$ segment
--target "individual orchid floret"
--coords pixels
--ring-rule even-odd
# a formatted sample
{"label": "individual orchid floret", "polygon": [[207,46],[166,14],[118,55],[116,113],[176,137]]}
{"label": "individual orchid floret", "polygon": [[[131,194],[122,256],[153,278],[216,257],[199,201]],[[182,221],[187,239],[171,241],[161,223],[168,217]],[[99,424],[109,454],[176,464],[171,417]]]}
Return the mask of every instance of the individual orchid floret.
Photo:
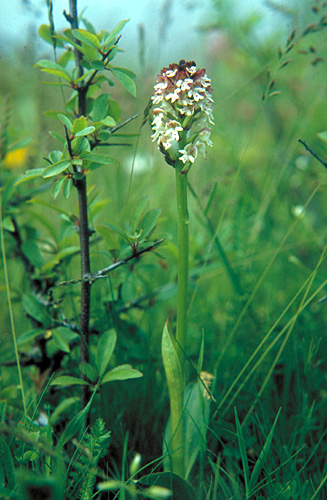
{"label": "individual orchid floret", "polygon": [[158,147],[165,156],[166,162],[173,166],[180,161],[184,166],[181,172],[186,173],[199,154],[205,157],[207,146],[212,146],[210,135],[211,130],[210,125],[214,124],[212,111],[213,105],[211,81],[206,74],[205,69],[197,69],[195,62],[181,60],[179,64],[173,63],[167,68],[163,68],[157,79],[152,98],[153,105],[152,140],[157,141]]}

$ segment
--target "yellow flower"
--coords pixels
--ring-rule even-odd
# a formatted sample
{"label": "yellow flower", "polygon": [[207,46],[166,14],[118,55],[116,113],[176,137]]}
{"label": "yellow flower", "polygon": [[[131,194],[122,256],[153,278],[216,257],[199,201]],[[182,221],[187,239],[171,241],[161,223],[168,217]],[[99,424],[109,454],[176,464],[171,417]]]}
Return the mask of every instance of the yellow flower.
{"label": "yellow flower", "polygon": [[28,148],[26,147],[22,147],[24,148],[19,148],[12,151],[6,154],[3,164],[6,168],[11,169],[18,169],[25,165],[28,155]]}

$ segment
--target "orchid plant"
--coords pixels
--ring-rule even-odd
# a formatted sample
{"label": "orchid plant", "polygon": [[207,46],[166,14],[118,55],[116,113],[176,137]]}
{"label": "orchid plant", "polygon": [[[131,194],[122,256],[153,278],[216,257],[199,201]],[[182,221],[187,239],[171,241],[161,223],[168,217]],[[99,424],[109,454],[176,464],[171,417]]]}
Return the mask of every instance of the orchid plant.
{"label": "orchid plant", "polygon": [[210,135],[211,130],[210,125],[214,124],[212,109],[213,105],[211,82],[204,69],[198,69],[194,61],[182,60],[178,63],[170,64],[168,68],[163,68],[154,87],[153,104],[152,139],[157,142],[158,148],[163,154],[166,162],[175,169],[178,218],[178,287],[176,337],[172,336],[166,323],[163,334],[162,343],[162,352],[169,392],[170,404],[171,446],[172,470],[184,478],[185,472],[184,453],[185,439],[183,425],[183,398],[185,390],[185,364],[187,345],[188,271],[188,229],[189,219],[187,203],[187,174],[198,156],[206,157],[207,146],[212,146]]}

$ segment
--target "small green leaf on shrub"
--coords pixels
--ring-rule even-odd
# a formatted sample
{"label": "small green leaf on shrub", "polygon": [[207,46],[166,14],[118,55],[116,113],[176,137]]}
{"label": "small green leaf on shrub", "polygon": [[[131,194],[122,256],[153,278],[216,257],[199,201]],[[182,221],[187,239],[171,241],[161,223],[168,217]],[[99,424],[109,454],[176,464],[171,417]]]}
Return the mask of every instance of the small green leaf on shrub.
{"label": "small green leaf on shrub", "polygon": [[98,343],[95,361],[98,372],[100,377],[104,374],[114,350],[116,344],[117,336],[115,329],[110,329],[102,334]]}
{"label": "small green leaf on shrub", "polygon": [[101,123],[108,127],[112,127],[116,125],[116,121],[110,116],[109,116],[105,117],[105,118],[101,120]]}
{"label": "small green leaf on shrub", "polygon": [[120,166],[118,160],[109,155],[93,153],[84,152],[79,156],[82,158],[88,161],[90,161],[96,163],[110,165]]}
{"label": "small green leaf on shrub", "polygon": [[133,80],[130,76],[126,74],[126,72],[116,68],[111,68],[111,70],[122,84],[128,92],[132,94],[135,98],[136,94],[136,88],[135,84]]}
{"label": "small green leaf on shrub", "polygon": [[93,126],[89,126],[74,134],[76,138],[77,137],[80,137],[85,136],[94,132],[95,131],[95,127]]}
{"label": "small green leaf on shrub", "polygon": [[86,30],[82,29],[74,29],[72,32],[75,38],[84,43],[84,44],[93,48],[99,49],[100,47],[100,42],[96,35],[93,34]]}
{"label": "small green leaf on shrub", "polygon": [[66,127],[69,131],[72,131],[72,127],[73,127],[72,123],[69,119],[69,118],[64,115],[60,113],[57,115],[60,120]]}
{"label": "small green leaf on shrub", "polygon": [[44,263],[44,260],[40,251],[38,244],[34,240],[30,239],[23,242],[22,246],[22,250],[24,254],[33,265],[34,266],[38,268],[42,267]]}
{"label": "small green leaf on shrub", "polygon": [[41,71],[63,79],[69,82],[71,82],[71,77],[66,74],[63,70],[51,69],[42,68]]}
{"label": "small green leaf on shrub", "polygon": [[68,353],[70,352],[70,349],[68,340],[62,335],[60,331],[54,330],[52,332],[52,337],[57,346],[62,351]]}
{"label": "small green leaf on shrub", "polygon": [[99,96],[94,100],[92,112],[92,117],[94,122],[101,121],[106,115],[108,103],[108,95],[106,94],[102,94]]}
{"label": "small green leaf on shrub", "polygon": [[60,161],[46,168],[45,169],[42,176],[43,178],[47,178],[55,176],[61,173],[67,169],[71,164],[70,161],[66,160],[60,160]]}
{"label": "small green leaf on shrub", "polygon": [[27,170],[25,174],[16,181],[15,186],[19,184],[28,180],[30,180],[37,177],[41,177],[43,175],[45,168],[37,168],[35,169]]}
{"label": "small green leaf on shrub", "polygon": [[30,294],[25,294],[22,298],[23,307],[26,313],[30,316],[44,325],[48,325],[50,321],[49,322],[49,317],[45,308],[45,306],[40,303],[34,295]]}
{"label": "small green leaf on shrub", "polygon": [[135,369],[130,365],[128,364],[124,364],[126,365],[120,365],[111,370],[105,374],[102,380],[102,384],[109,382],[116,381],[121,380],[119,381],[130,379],[142,377],[143,375],[141,372]]}
{"label": "small green leaf on shrub", "polygon": [[75,119],[72,125],[72,133],[75,134],[80,131],[85,129],[88,125],[87,123],[87,119],[83,116],[78,117],[80,118]]}
{"label": "small green leaf on shrub", "polygon": [[115,27],[108,35],[104,43],[104,45],[107,49],[109,45],[113,40],[114,40],[129,20],[130,19],[126,19],[119,22]]}
{"label": "small green leaf on shrub", "polygon": [[52,187],[52,194],[54,199],[56,199],[60,192],[62,188],[63,184],[66,179],[66,177],[62,176],[64,177],[60,177],[57,181],[56,180]]}
{"label": "small green leaf on shrub", "polygon": [[155,226],[158,219],[161,213],[161,209],[152,209],[146,213],[139,223],[138,228],[142,230],[142,238],[145,238],[152,230]]}
{"label": "small green leaf on shrub", "polygon": [[97,225],[96,230],[105,241],[108,246],[108,249],[119,249],[119,245],[117,240],[110,229],[108,227],[104,226],[98,226]]}
{"label": "small green leaf on shrub", "polygon": [[73,182],[71,178],[67,177],[65,177],[65,182],[63,186],[63,194],[66,199],[68,199],[71,193],[72,188],[73,184]]}

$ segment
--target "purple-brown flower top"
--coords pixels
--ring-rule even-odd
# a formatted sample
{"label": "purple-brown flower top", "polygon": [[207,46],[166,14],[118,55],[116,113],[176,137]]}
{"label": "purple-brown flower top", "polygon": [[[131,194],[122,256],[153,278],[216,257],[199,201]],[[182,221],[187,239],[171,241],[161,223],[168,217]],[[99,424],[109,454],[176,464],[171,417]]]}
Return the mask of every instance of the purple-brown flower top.
{"label": "purple-brown flower top", "polygon": [[[179,64],[173,63],[167,68],[163,68],[158,76],[157,83],[154,87],[154,94],[152,98],[153,106],[152,137],[153,141],[157,140],[159,149],[165,154],[166,161],[173,165],[178,159],[186,165],[182,172],[186,173],[199,154],[206,156],[206,146],[212,146],[210,139],[210,125],[214,124],[212,110],[212,95],[211,81],[206,74],[205,69],[197,69],[195,62],[181,60]],[[195,129],[191,131],[193,124]]]}

